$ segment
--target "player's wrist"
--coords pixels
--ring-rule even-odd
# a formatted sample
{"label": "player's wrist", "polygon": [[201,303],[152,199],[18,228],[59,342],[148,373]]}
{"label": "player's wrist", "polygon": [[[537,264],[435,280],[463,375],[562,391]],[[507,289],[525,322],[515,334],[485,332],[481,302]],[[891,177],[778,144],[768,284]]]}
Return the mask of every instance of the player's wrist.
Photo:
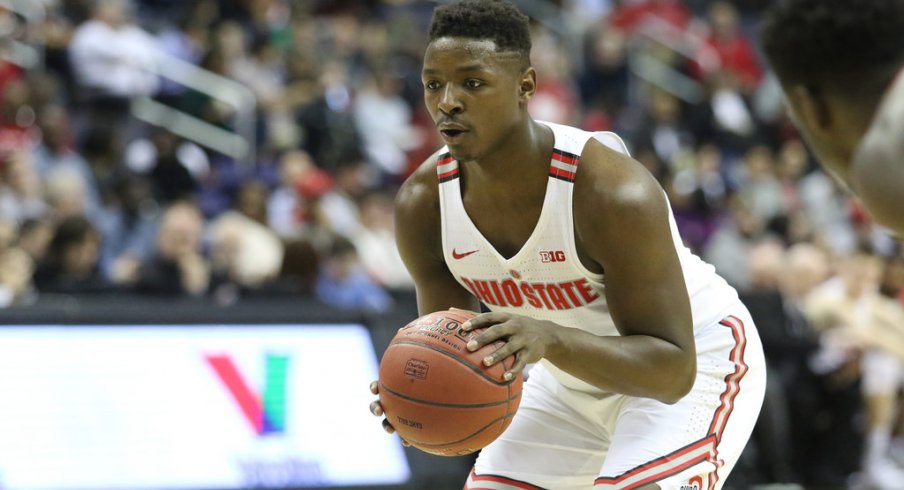
{"label": "player's wrist", "polygon": [[575,337],[580,330],[563,326],[552,322],[547,322],[549,326],[547,330],[548,334],[548,338],[545,345],[543,357],[555,364],[555,360],[569,356],[574,350],[575,342],[580,342]]}

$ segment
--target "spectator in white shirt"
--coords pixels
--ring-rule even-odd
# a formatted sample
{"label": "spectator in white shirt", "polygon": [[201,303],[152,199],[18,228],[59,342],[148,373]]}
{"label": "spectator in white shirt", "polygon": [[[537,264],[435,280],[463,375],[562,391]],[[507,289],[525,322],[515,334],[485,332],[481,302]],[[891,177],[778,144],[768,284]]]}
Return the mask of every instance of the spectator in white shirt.
{"label": "spectator in white shirt", "polygon": [[158,88],[159,82],[153,69],[157,59],[157,48],[154,38],[141,28],[128,20],[128,0],[96,0],[92,12],[92,17],[77,28],[70,45],[70,57],[77,82],[91,94],[124,98],[154,94]]}

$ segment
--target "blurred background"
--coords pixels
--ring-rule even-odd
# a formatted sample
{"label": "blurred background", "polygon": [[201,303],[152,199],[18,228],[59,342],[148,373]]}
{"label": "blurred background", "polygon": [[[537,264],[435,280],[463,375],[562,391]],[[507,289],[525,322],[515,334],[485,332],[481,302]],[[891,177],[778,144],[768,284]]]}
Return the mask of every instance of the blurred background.
{"label": "blurred background", "polygon": [[[420,67],[433,1],[401,0],[0,0],[0,394],[0,489],[460,488],[474,458],[438,458],[401,447],[367,411],[377,361],[395,330],[416,316],[413,286],[394,245],[392,203],[400,182],[441,145],[421,100]],[[529,108],[536,119],[616,132],[665,188],[685,243],[740,291],[757,321],[771,369],[766,402],[751,443],[725,488],[904,488],[904,419],[898,409],[904,354],[904,325],[890,325],[889,342],[867,342],[848,331],[901,308],[904,262],[899,245],[871,222],[860,206],[818,168],[784,111],[781,95],[758,50],[756,29],[765,0],[521,0],[514,2],[534,20],[532,61],[539,74],[539,89]]]}

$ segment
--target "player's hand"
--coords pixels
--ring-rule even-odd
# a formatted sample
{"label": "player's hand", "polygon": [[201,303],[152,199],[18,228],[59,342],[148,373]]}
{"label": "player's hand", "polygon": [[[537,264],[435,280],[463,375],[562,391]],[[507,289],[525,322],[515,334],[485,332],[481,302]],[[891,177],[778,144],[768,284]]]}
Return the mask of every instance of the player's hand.
{"label": "player's hand", "polygon": [[506,313],[493,312],[481,314],[466,322],[461,327],[467,331],[486,329],[473,337],[466,347],[472,352],[499,339],[506,343],[484,359],[484,365],[489,366],[515,355],[514,365],[503,374],[503,379],[510,380],[523,370],[526,365],[540,360],[557,341],[556,334],[560,327],[552,322],[537,320],[525,316]]}
{"label": "player's hand", "polygon": [[[383,416],[384,414],[382,407],[378,399],[370,403],[369,407],[372,414],[376,416]],[[386,418],[383,418],[382,423],[383,428],[387,433],[391,434],[396,432],[394,428]],[[370,383],[370,390],[372,394],[377,395],[379,394],[379,384],[377,380]],[[408,442],[402,439],[403,446],[411,446]]]}

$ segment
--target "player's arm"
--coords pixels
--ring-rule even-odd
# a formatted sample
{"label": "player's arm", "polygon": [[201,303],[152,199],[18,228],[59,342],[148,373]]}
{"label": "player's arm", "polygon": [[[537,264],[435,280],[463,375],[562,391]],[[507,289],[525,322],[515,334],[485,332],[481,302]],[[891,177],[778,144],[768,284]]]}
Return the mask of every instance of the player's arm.
{"label": "player's arm", "polygon": [[666,402],[675,402],[691,390],[696,372],[696,357],[691,310],[685,281],[671,233],[668,205],[661,187],[640,164],[591,140],[585,149],[581,164],[588,172],[578,176],[574,197],[576,233],[587,254],[602,267],[605,273],[607,304],[621,337],[598,337],[582,331],[571,330],[550,353],[549,360],[564,370],[595,385],[628,395],[654,398]]}
{"label": "player's arm", "polygon": [[696,354],[688,293],[671,233],[668,215],[668,204],[659,183],[637,162],[591,141],[584,149],[574,191],[575,231],[579,249],[605,271],[606,297],[611,315],[621,336],[598,336],[582,330],[504,313],[487,313],[465,323],[466,328],[489,327],[471,348],[503,338],[508,341],[486,361],[491,364],[514,354],[517,360],[510,372],[515,373],[527,363],[544,358],[570,374],[604,390],[673,403],[690,391],[696,374]]}
{"label": "player's arm", "polygon": [[400,254],[415,283],[419,314],[425,314],[453,307],[478,311],[479,305],[475,297],[458,283],[449,270],[444,260],[442,248],[438,182],[435,168],[436,154],[423,163],[413,175],[407,179],[397,194],[395,206],[395,226],[396,240]]}
{"label": "player's arm", "polygon": [[[398,192],[395,203],[395,230],[397,246],[405,265],[415,282],[419,314],[421,315],[454,307],[462,309],[478,311],[479,304],[476,299],[455,280],[445,263],[442,248],[438,182],[435,169],[437,153],[429,158],[407,179]],[[370,411],[377,416],[385,415],[378,399],[370,403]],[[385,431],[392,433],[396,431],[385,417],[382,422]],[[375,395],[379,394],[379,383],[375,381],[370,384],[370,391]]]}

